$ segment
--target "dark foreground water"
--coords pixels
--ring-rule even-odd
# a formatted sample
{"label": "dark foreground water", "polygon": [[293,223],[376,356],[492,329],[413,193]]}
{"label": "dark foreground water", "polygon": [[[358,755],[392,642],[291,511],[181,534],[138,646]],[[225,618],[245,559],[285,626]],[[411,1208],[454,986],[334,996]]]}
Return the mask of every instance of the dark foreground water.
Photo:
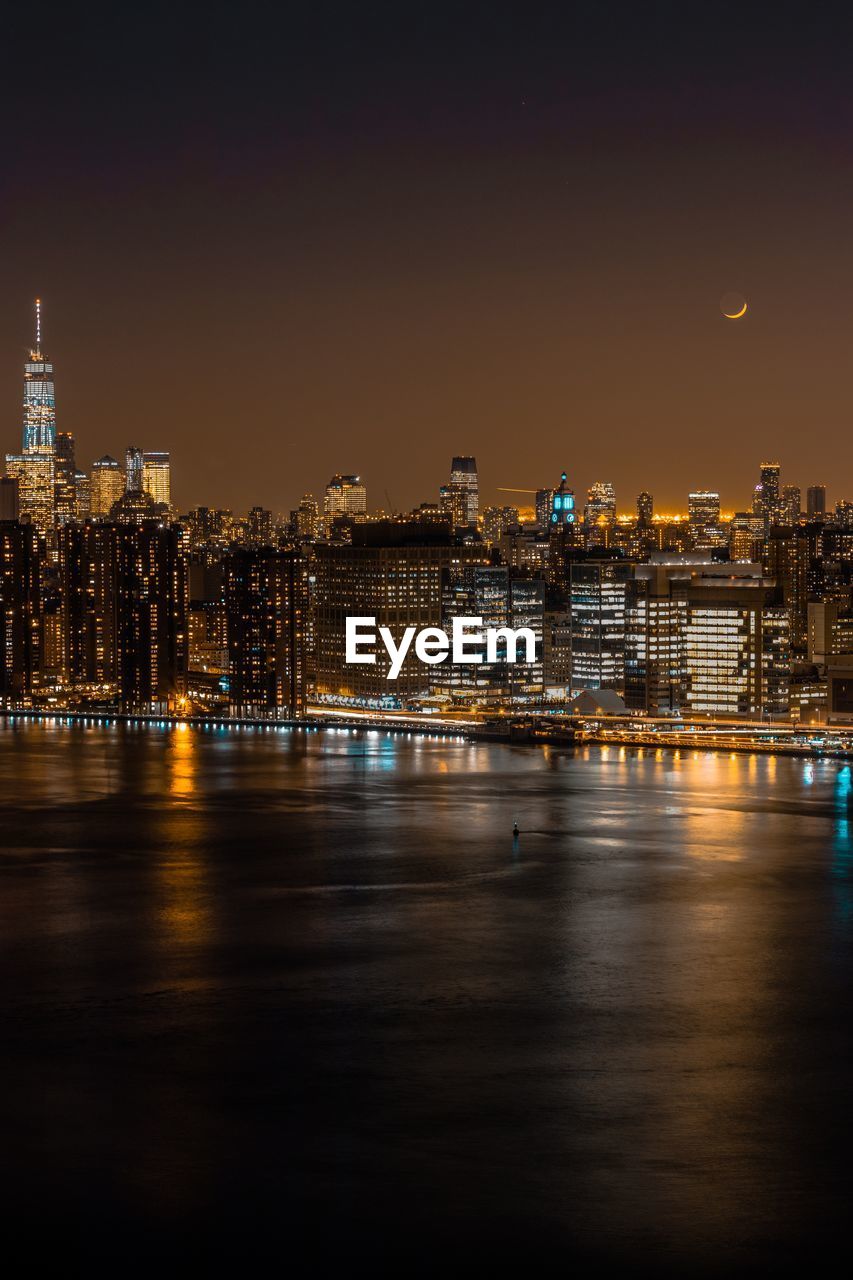
{"label": "dark foreground water", "polygon": [[161,1274],[192,1261],[230,1261],[233,1275],[389,1263],[406,1271],[508,1260],[527,1269],[618,1261],[627,1273],[741,1270],[799,1256],[813,1264],[847,1230],[853,1081],[853,871],[847,766],[784,759],[495,747],[345,733],[66,728],[0,722],[2,1067],[0,1071],[3,1242],[123,1274],[138,1264]]}

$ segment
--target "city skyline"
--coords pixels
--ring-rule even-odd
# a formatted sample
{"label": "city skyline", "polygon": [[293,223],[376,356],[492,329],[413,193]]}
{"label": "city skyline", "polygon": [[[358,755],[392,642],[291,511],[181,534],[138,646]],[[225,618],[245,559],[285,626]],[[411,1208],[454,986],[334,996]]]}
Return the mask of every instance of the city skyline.
{"label": "city skyline", "polygon": [[[5,83],[4,217],[0,230],[7,303],[0,320],[0,402],[16,404],[28,300],[36,293],[49,305],[47,347],[57,364],[60,420],[88,461],[140,439],[174,452],[179,503],[286,509],[335,470],[360,472],[400,510],[422,499],[422,476],[443,474],[444,458],[462,450],[480,458],[487,500],[502,483],[533,487],[568,465],[577,490],[605,477],[624,495],[637,479],[671,509],[693,485],[719,489],[729,510],[745,506],[743,455],[778,458],[803,487],[846,466],[851,415],[848,245],[853,189],[847,155],[846,26],[786,11],[767,18],[739,12],[735,37],[718,14],[634,10],[512,16],[510,7],[484,16],[434,7],[409,26],[379,6],[366,15],[335,6],[298,14],[248,6],[239,22],[209,14],[204,27],[156,6],[146,16],[58,17],[54,38],[39,48],[39,75],[13,67]],[[719,302],[730,290],[748,299],[749,311],[735,324],[723,318]]]}
{"label": "city skyline", "polygon": [[[57,431],[57,411],[55,393],[54,357],[42,349],[42,298],[35,298],[32,304],[34,311],[34,341],[25,351],[25,378],[46,377],[50,379],[44,404],[32,402],[32,393],[25,384],[23,427],[17,430],[22,435],[25,449],[34,447],[49,450],[53,448]],[[637,499],[641,493],[650,492],[655,502],[655,518],[687,518],[690,507],[690,496],[698,487],[695,483],[673,499],[664,498],[663,511],[653,484],[651,490],[639,488],[631,497],[620,491],[616,497],[616,511],[619,519],[635,518]],[[526,508],[533,506],[532,498],[543,485],[542,479],[534,486],[483,484],[480,470],[481,507],[512,504],[508,495],[528,494],[528,501],[517,500],[514,505]],[[369,504],[367,509],[398,513],[413,508],[433,495],[418,490],[409,507],[389,506],[390,490],[369,484],[369,478],[360,474],[354,477],[362,480],[369,492],[380,491],[386,501]],[[279,518],[284,518],[287,512],[295,509],[301,497],[321,491],[329,483],[316,478],[297,493],[295,489],[287,498],[269,508]],[[800,480],[799,487],[803,490],[816,485],[825,488],[829,505],[835,500],[845,500],[844,481],[836,481],[836,492],[821,479],[811,476],[805,481]],[[611,480],[602,481],[599,470],[591,480],[578,482],[573,475],[577,494],[595,490],[603,485],[612,493],[617,488]],[[123,456],[126,450],[134,450],[140,454],[140,466],[142,453],[136,446],[123,443],[114,456],[109,450],[94,455],[89,465],[89,470],[108,460]],[[216,504],[199,499],[194,501],[173,504],[176,510],[188,511],[198,506],[208,506],[240,512],[241,506],[233,503]],[[741,506],[723,499],[722,516],[730,519],[736,512],[750,510],[753,494],[751,488],[745,495]],[[146,456],[166,458],[170,476],[169,487],[174,488],[173,455],[170,450],[161,451],[145,449]],[[188,480],[189,458],[195,459],[196,453],[192,448],[184,470],[179,464],[178,474],[184,476],[183,488],[188,488],[192,482]],[[78,450],[81,444],[72,429],[63,423],[60,434],[71,435]],[[520,475],[508,472],[503,478],[517,481],[532,478],[525,472]],[[256,494],[242,511],[261,505]],[[80,454],[76,464],[84,473],[87,469],[85,459]],[[722,499],[722,491],[715,488],[714,492]],[[790,474],[791,467],[784,467],[786,474]],[[483,502],[484,493],[490,500]],[[437,466],[443,459],[435,459]]]}

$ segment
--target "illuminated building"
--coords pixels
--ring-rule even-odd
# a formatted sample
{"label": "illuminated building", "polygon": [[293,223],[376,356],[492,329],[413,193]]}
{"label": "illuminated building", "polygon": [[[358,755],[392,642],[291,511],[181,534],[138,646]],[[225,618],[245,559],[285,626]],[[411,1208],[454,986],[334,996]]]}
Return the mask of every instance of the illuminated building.
{"label": "illuminated building", "polygon": [[143,488],[143,450],[130,444],[126,450],[126,465],[125,469],[126,487],[127,492],[141,492]]}
{"label": "illuminated building", "polygon": [[485,510],[483,516],[483,541],[490,546],[494,546],[499,542],[504,533],[519,526],[519,513],[517,508],[508,506],[504,507],[489,506]]}
{"label": "illuminated building", "polygon": [[537,526],[546,530],[550,522],[550,518],[552,510],[554,489],[543,488],[535,491],[535,519]]}
{"label": "illuminated building", "polygon": [[798,524],[800,520],[802,511],[802,497],[800,487],[793,485],[784,485],[780,502],[780,522],[790,526]]}
{"label": "illuminated building", "polygon": [[683,632],[683,650],[685,691],[682,713],[726,717],[759,718],[765,714],[787,716],[789,707],[790,643],[788,612],[773,581],[746,573],[750,566],[738,566],[739,575],[707,572],[693,578],[687,590]]}
{"label": "illuminated building", "polygon": [[298,537],[305,539],[314,539],[320,536],[321,526],[319,507],[317,501],[312,494],[304,494],[294,515],[293,523]]}
{"label": "illuminated building", "polygon": [[763,519],[750,512],[737,512],[729,524],[729,557],[731,561],[754,561],[761,558],[761,547],[763,536]]}
{"label": "illuminated building", "polygon": [[343,515],[352,515],[365,513],[367,509],[367,500],[366,489],[359,476],[335,474],[325,488],[324,513],[328,517]]}
{"label": "illuminated building", "polygon": [[813,485],[808,487],[807,492],[807,515],[809,519],[824,519],[826,514],[826,485]]}
{"label": "illuminated building", "polygon": [[91,478],[84,473],[76,470],[74,480],[76,505],[75,510],[76,519],[83,520],[91,514]]}
{"label": "illuminated building", "polygon": [[515,529],[506,530],[502,535],[498,544],[500,559],[502,563],[517,571],[527,572],[533,576],[547,576],[551,555],[551,540],[549,534],[537,526],[533,528]]}
{"label": "illuminated building", "polygon": [[636,504],[638,521],[642,524],[647,525],[651,524],[654,514],[654,503],[652,494],[644,491],[638,495]]}
{"label": "illuminated building", "polygon": [[624,698],[627,708],[661,716],[679,712],[684,701],[685,681],[683,650],[683,630],[686,611],[685,591],[693,571],[688,563],[674,563],[670,557],[653,555],[650,563],[637,566],[627,588],[626,603],[625,670]]}
{"label": "illuminated building", "polygon": [[76,468],[73,436],[66,432],[57,432],[55,440],[55,515],[57,524],[63,524],[77,517]]}
{"label": "illuminated building", "polygon": [[789,615],[791,647],[800,654],[805,651],[807,639],[808,602],[812,587],[812,574],[818,558],[818,535],[814,530],[820,526],[787,527],[771,526],[765,539],[763,560],[765,572],[779,583]]}
{"label": "illuminated building", "polygon": [[135,525],[159,518],[159,514],[149,494],[141,489],[126,489],[112,506],[109,517],[113,522],[128,525]]}
{"label": "illuminated building", "polygon": [[52,454],[55,446],[56,425],[54,373],[52,364],[41,350],[41,315],[40,300],[36,299],[36,328],[35,345],[25,366],[23,409],[23,430],[22,453],[44,452]]}
{"label": "illuminated building", "polygon": [[303,645],[306,607],[306,562],[301,554],[296,551],[264,549],[235,549],[225,560],[224,594],[229,656],[229,698],[231,713],[241,717],[284,719],[300,716],[304,712],[305,694]]}
{"label": "illuminated building", "polygon": [[272,511],[259,507],[252,507],[248,513],[248,530],[247,541],[249,545],[258,546],[273,546],[275,537]]}
{"label": "illuminated building", "polygon": [[189,564],[190,600],[188,622],[189,649],[188,664],[190,672],[227,674],[229,667],[227,620],[223,591],[224,577],[224,563],[209,564],[200,558],[194,558]]}
{"label": "illuminated building", "polygon": [[610,527],[616,519],[616,503],[614,487],[611,482],[595,482],[589,488],[587,494],[587,502],[584,513],[586,547],[607,546],[607,535]]}
{"label": "illuminated building", "polygon": [[55,461],[53,453],[38,448],[29,452],[6,456],[6,474],[17,481],[20,518],[33,524],[48,545],[52,544],[54,535],[55,505]]}
{"label": "illuminated building", "polygon": [[479,490],[476,460],[473,456],[456,456],[452,460],[449,489],[450,513],[453,524],[457,527],[476,526],[479,512]]}
{"label": "illuminated building", "polygon": [[141,486],[150,496],[155,504],[161,505],[167,509],[171,509],[171,475],[170,452],[152,451],[145,450],[142,456]]}
{"label": "illuminated building", "polygon": [[836,601],[809,601],[808,606],[808,662],[824,667],[833,658],[843,655],[853,655],[853,610],[850,606],[849,593],[847,603]]}
{"label": "illuminated building", "polygon": [[468,564],[487,564],[488,553],[482,544],[461,544],[452,537],[446,523],[382,521],[353,527],[353,543],[320,543],[314,548],[315,604],[316,693],[321,699],[367,705],[389,704],[429,693],[429,669],[410,651],[395,682],[386,679],[390,664],[388,655],[380,648],[375,665],[345,663],[345,620],[347,616],[372,616],[398,636],[408,625],[420,628],[441,626],[442,572]]}
{"label": "illuminated building", "polygon": [[164,526],[158,520],[151,519],[138,523],[116,524],[115,531],[116,657],[119,700],[123,709],[154,712],[174,710],[186,693],[187,645],[187,566],[178,525]]}
{"label": "illuminated building", "polygon": [[780,516],[780,477],[781,469],[778,463],[762,463],[760,469],[760,477],[758,490],[760,514],[764,517],[765,529],[774,523],[778,523]]}
{"label": "illuminated building", "polygon": [[39,687],[42,656],[41,553],[38,531],[32,525],[0,521],[0,621],[3,631],[0,646],[0,705],[8,707],[27,703]]}
{"label": "illuminated building", "polygon": [[625,620],[627,585],[632,566],[624,561],[613,559],[586,558],[569,564],[569,587],[571,630],[572,672],[571,685],[573,690],[607,688],[620,691],[624,688],[625,670]]}
{"label": "illuminated building", "polygon": [[125,481],[124,474],[116,460],[109,455],[105,455],[93,464],[90,483],[90,514],[94,517],[107,516],[115,503],[125,491]]}
{"label": "illuminated building", "polygon": [[566,700],[571,690],[571,616],[567,607],[547,601],[543,617],[543,680],[545,696]]}
{"label": "illuminated building", "polygon": [[[481,617],[484,633],[487,628],[529,629],[535,637],[535,662],[529,663],[520,661],[508,662],[506,640],[496,646],[496,661],[487,661],[486,642],[473,640],[466,647],[481,658],[481,662],[461,663],[442,662],[431,667],[431,689],[436,696],[450,698],[453,703],[473,708],[517,708],[541,704],[543,694],[543,670],[542,655],[545,582],[541,579],[513,578],[507,566],[457,565],[445,570],[442,576],[442,627],[449,632],[455,617]],[[516,659],[525,655],[522,643],[516,652]]]}
{"label": "illuminated building", "polygon": [[696,551],[707,550],[725,544],[725,536],[721,528],[720,517],[720,496],[718,492],[704,490],[691,492],[688,496],[688,516],[692,546]]}
{"label": "illuminated building", "polygon": [[114,693],[117,675],[116,622],[117,595],[116,586],[116,528],[111,523],[68,524],[59,531],[59,552],[64,644],[64,675],[68,684],[90,686],[104,691],[104,696]]}

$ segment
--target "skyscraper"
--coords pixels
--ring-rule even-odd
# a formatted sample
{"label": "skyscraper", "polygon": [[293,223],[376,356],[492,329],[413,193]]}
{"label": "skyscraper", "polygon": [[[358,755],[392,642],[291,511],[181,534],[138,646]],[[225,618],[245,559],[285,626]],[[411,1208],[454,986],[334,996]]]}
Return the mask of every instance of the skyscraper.
{"label": "skyscraper", "polygon": [[234,715],[268,718],[288,718],[302,715],[304,708],[304,650],[307,579],[306,562],[300,552],[264,548],[233,550],[226,559],[224,592],[229,652],[230,704]]}
{"label": "skyscraper", "polygon": [[93,464],[90,488],[90,513],[94,518],[108,515],[113,505],[121,496],[125,489],[124,475],[117,461],[109,455],[105,455]]}
{"label": "skyscraper", "polygon": [[587,546],[608,545],[608,533],[616,518],[616,503],[614,486],[609,482],[595,482],[589,488],[587,494],[587,502],[584,514]]}
{"label": "skyscraper", "polygon": [[133,445],[129,445],[126,450],[126,491],[131,492],[141,492],[143,488],[143,450]]}
{"label": "skyscraper", "polygon": [[55,444],[55,507],[57,523],[62,524],[74,519],[77,514],[76,479],[76,471],[74,439],[69,432],[57,432]]}
{"label": "skyscraper", "polygon": [[718,492],[703,490],[691,492],[688,496],[688,515],[693,548],[700,550],[705,550],[724,544],[725,539],[720,526],[720,496]]}
{"label": "skyscraper", "polygon": [[452,458],[450,481],[450,496],[452,520],[455,527],[476,526],[479,512],[479,491],[476,458],[464,455]]}
{"label": "skyscraper", "polygon": [[637,498],[637,513],[638,521],[645,526],[651,524],[653,518],[654,504],[652,494],[646,491],[642,491]]}
{"label": "skyscraper", "polygon": [[38,533],[32,526],[15,522],[0,522],[0,614],[2,618],[3,634],[0,650],[0,706],[24,704],[38,687],[41,665],[42,625],[40,551]]}
{"label": "skyscraper", "polygon": [[52,365],[41,350],[41,304],[37,298],[35,345],[30,351],[29,360],[25,363],[21,454],[6,456],[6,474],[18,479],[20,515],[22,519],[30,521],[50,545],[54,537],[56,467],[54,454],[56,433],[55,394]]}
{"label": "skyscraper", "polygon": [[809,519],[824,519],[826,512],[826,485],[813,485],[808,487],[807,492],[807,515]]}
{"label": "skyscraper", "polygon": [[24,452],[43,450],[53,454],[56,432],[55,395],[53,375],[53,366],[41,350],[41,304],[38,298],[35,303],[36,313],[35,345],[25,366],[23,413],[23,435],[22,446]]}
{"label": "skyscraper", "polygon": [[779,520],[780,491],[780,475],[781,469],[779,463],[762,463],[760,469],[760,504],[765,523],[765,528]]}
{"label": "skyscraper", "polygon": [[366,489],[359,476],[337,474],[332,477],[325,490],[324,511],[325,515],[330,517],[341,515],[364,514],[367,509]]}
{"label": "skyscraper", "polygon": [[168,508],[171,504],[171,474],[170,453],[161,451],[144,451],[142,465],[142,489],[149,494],[155,504],[162,505]]}

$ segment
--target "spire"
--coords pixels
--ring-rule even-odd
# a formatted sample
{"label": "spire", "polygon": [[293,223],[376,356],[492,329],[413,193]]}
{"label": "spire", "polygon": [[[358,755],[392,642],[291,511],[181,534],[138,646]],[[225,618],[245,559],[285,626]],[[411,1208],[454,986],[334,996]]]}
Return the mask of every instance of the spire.
{"label": "spire", "polygon": [[35,353],[41,355],[41,303],[39,298],[35,299],[36,319],[36,334]]}

